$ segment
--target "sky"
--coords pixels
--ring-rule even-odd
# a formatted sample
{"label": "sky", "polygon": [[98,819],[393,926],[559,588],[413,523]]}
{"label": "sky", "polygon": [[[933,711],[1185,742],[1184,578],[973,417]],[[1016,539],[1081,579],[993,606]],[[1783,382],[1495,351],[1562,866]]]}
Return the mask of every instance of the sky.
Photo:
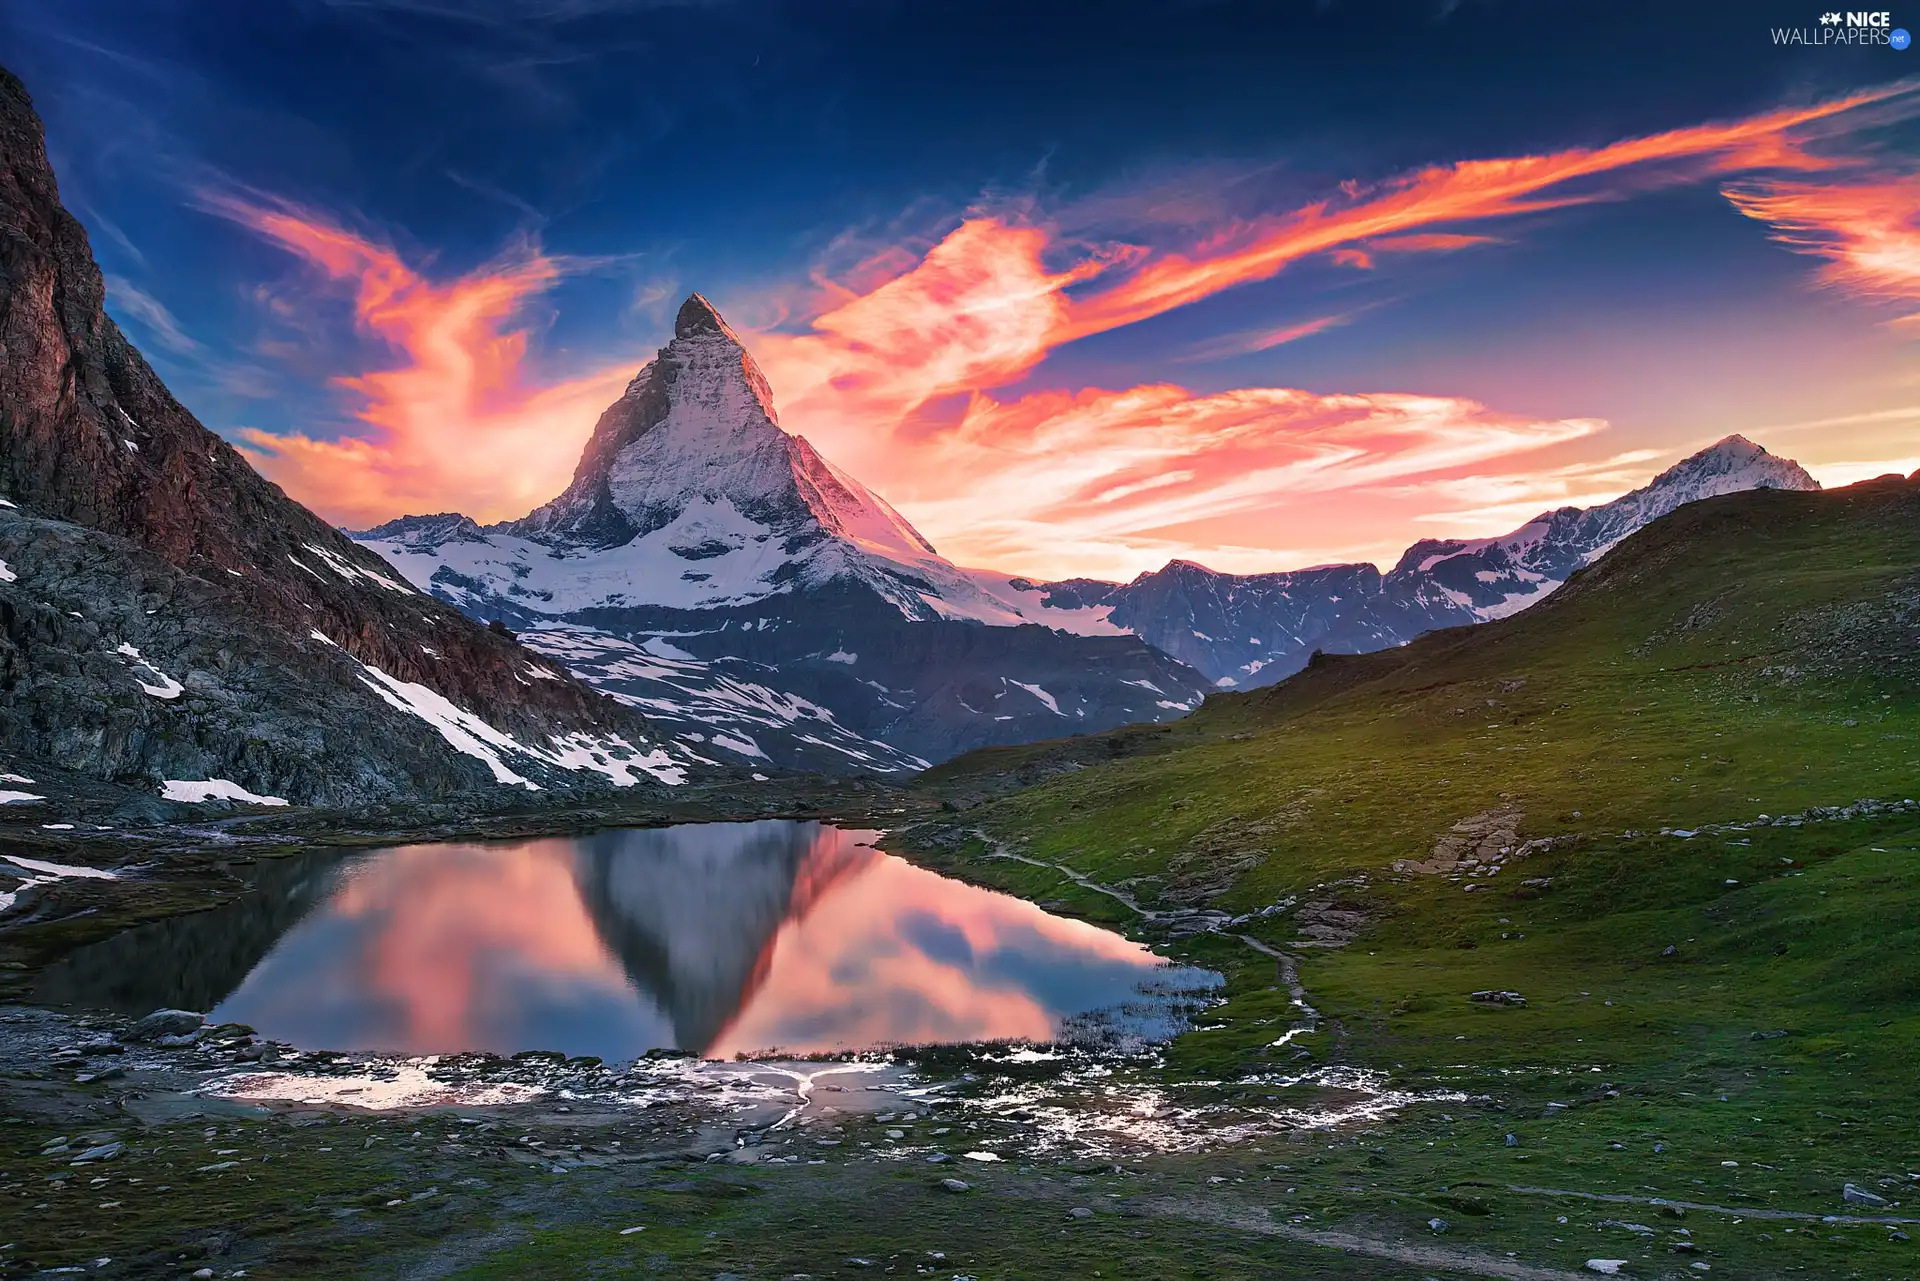
{"label": "sky", "polygon": [[1237,573],[1396,557],[1416,538],[1499,535],[1549,507],[1605,501],[1735,431],[1837,484],[1920,467],[1920,53],[1872,34],[1920,24],[1920,9],[1823,28],[1821,7],[1792,0],[1647,4],[1503,0],[1117,0],[1096,4],[923,0],[0,0],[0,55],[36,97],[66,203],[86,227],[108,282],[108,308],[188,407],[295,497],[348,528],[431,510],[513,519],[563,489],[599,413],[670,334],[677,304],[695,289],[716,303],[767,372],[783,424],[888,499],[953,561],[1041,577],[1128,578],[1179,557]]}

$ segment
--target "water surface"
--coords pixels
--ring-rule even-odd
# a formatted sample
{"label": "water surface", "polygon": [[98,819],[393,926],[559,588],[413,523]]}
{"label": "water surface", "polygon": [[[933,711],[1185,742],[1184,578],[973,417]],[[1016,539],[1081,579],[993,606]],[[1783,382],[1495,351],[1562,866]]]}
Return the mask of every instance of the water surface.
{"label": "water surface", "polygon": [[352,856],[307,856],[259,863],[256,892],[222,908],[148,926],[75,953],[42,977],[42,998],[140,1013],[164,1004],[201,1009],[301,1047],[422,1054],[549,1049],[622,1061],[659,1047],[721,1057],[775,1050],[796,1053],[1007,1039],[1050,1040],[1099,1011],[1098,1025],[1153,1036],[1176,1030],[1174,989],[1205,988],[1212,976],[1170,968],[1142,946],[1104,929],[1051,915],[1022,900],[950,880],[872,848],[875,833],[775,820],[618,831],[517,843],[417,845]]}

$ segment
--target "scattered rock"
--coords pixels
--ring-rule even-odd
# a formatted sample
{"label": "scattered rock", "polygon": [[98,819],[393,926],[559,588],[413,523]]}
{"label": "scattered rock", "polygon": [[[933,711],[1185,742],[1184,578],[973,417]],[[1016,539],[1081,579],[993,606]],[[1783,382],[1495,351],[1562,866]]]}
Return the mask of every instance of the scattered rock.
{"label": "scattered rock", "polygon": [[1673,945],[1669,945],[1664,948],[1660,954],[1663,957],[1670,957],[1677,954],[1677,946]]}
{"label": "scattered rock", "polygon": [[1627,1260],[1619,1259],[1613,1259],[1594,1258],[1586,1261],[1584,1266],[1587,1270],[1604,1275],[1619,1275],[1627,1264]]}
{"label": "scattered rock", "polygon": [[947,1191],[954,1193],[964,1193],[970,1191],[971,1185],[960,1179],[951,1177],[940,1180],[940,1186]]}
{"label": "scattered rock", "polygon": [[1074,1207],[1069,1212],[1070,1217],[1079,1220],[1083,1220],[1092,1218],[1094,1213],[1089,1207]]}
{"label": "scattered rock", "polygon": [[1527,1005],[1526,999],[1519,992],[1508,990],[1482,990],[1470,993],[1470,1000],[1476,1003],[1493,1004],[1519,1008]]}
{"label": "scattered rock", "polygon": [[926,1157],[926,1162],[930,1164],[940,1164],[949,1162],[952,1159],[949,1154],[936,1152]]}
{"label": "scattered rock", "polygon": [[71,1160],[70,1164],[77,1165],[116,1159],[124,1152],[124,1145],[119,1142],[108,1142],[91,1147],[81,1152]]}
{"label": "scattered rock", "polygon": [[1427,1225],[1434,1234],[1444,1234],[1448,1231],[1450,1226],[1447,1220],[1435,1217],[1429,1220]]}
{"label": "scattered rock", "polygon": [[125,1035],[125,1039],[132,1041],[151,1041],[166,1037],[175,1037],[197,1032],[203,1027],[205,1020],[203,1014],[177,1009],[159,1009],[135,1022]]}
{"label": "scattered rock", "polygon": [[1843,1199],[1851,1203],[1882,1208],[1888,1204],[1885,1198],[1850,1183],[1843,1186]]}
{"label": "scattered rock", "polygon": [[1789,1035],[1786,1030],[1776,1030],[1772,1031],[1757,1031],[1751,1034],[1749,1039],[1756,1042],[1783,1038]]}
{"label": "scattered rock", "polygon": [[1504,1146],[1511,1148],[1516,1148],[1520,1146],[1520,1141],[1514,1133],[1509,1133],[1505,1135]]}

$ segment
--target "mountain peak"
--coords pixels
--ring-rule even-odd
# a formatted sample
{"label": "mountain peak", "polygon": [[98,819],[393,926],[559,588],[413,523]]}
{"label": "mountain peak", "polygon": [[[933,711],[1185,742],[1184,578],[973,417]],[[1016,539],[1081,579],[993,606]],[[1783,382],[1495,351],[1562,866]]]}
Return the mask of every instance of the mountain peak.
{"label": "mountain peak", "polygon": [[682,304],[676,316],[675,325],[675,338],[679,339],[707,333],[720,334],[737,343],[738,339],[711,302],[698,292],[693,292]]}

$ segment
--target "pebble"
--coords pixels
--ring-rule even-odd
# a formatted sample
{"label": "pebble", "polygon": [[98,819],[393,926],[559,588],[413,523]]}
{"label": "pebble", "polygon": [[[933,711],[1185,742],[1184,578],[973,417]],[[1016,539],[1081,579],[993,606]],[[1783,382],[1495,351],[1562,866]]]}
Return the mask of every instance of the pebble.
{"label": "pebble", "polygon": [[971,1185],[961,1179],[949,1177],[941,1180],[941,1185],[945,1190],[955,1193],[964,1193],[970,1191]]}

